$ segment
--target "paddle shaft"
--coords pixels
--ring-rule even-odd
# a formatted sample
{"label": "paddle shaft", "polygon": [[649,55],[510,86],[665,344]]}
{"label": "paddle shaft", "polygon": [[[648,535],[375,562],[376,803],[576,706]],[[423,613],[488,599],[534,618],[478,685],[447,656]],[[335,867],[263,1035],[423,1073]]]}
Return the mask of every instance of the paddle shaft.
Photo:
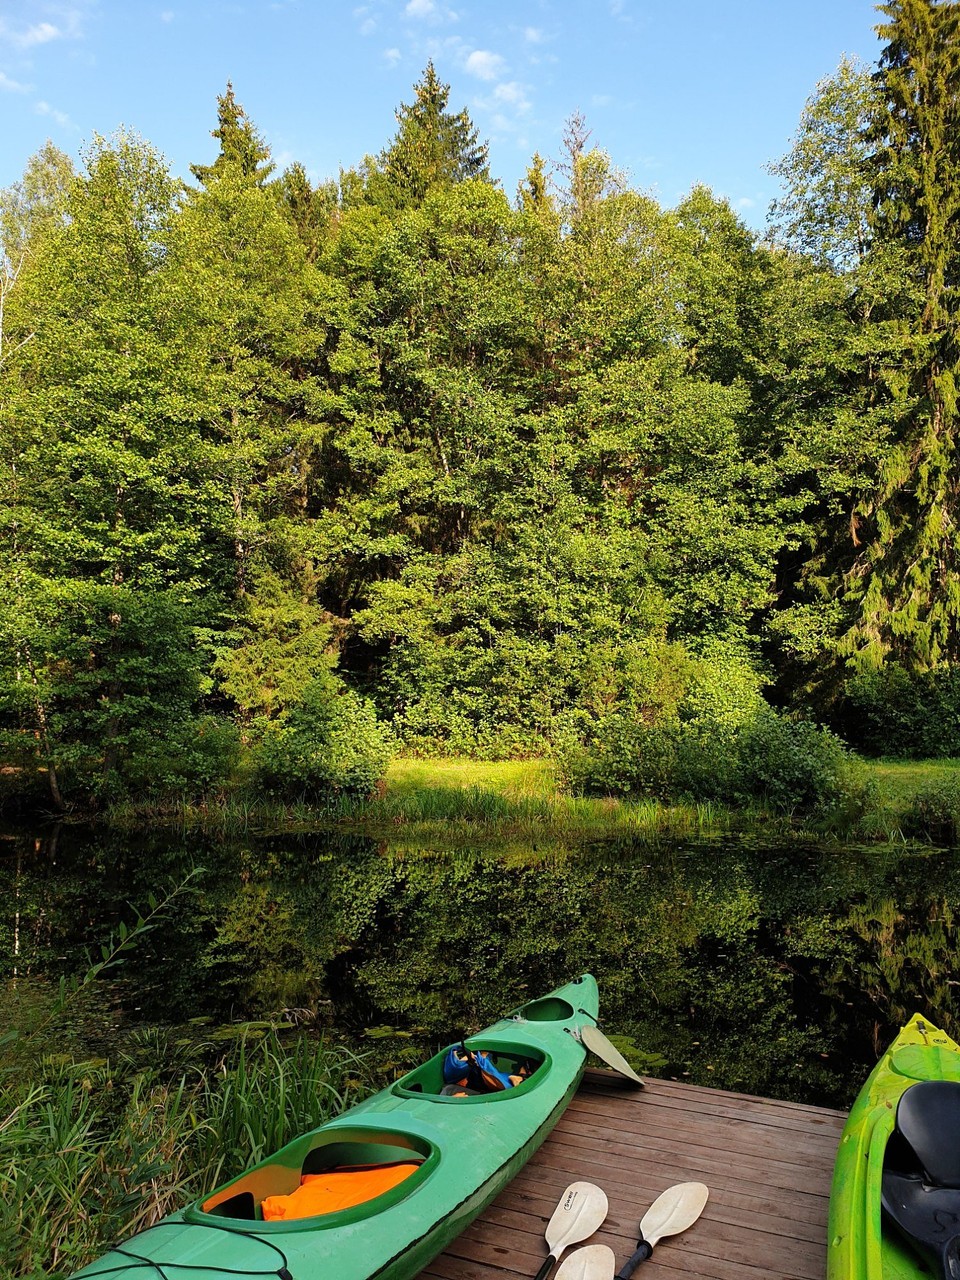
{"label": "paddle shaft", "polygon": [[534,1280],[545,1280],[557,1260],[556,1256],[551,1252],[541,1266]]}
{"label": "paddle shaft", "polygon": [[649,1258],[653,1251],[653,1246],[641,1236],[636,1250],[623,1266],[617,1274],[616,1280],[629,1280],[638,1265]]}

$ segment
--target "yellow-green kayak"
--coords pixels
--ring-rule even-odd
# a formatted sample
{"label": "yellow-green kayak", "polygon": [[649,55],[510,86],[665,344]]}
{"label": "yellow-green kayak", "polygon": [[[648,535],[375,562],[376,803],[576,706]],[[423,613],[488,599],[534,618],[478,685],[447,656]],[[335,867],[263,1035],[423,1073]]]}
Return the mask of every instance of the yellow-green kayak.
{"label": "yellow-green kayak", "polygon": [[[939,1190],[924,1171],[929,1151],[915,1149],[949,1141],[952,1123],[960,1122],[960,1046],[921,1015],[913,1016],[875,1066],[852,1107],[842,1135],[835,1164],[829,1210],[827,1280],[919,1280],[941,1270],[934,1256],[945,1243],[942,1204],[931,1198],[932,1193],[950,1198],[960,1212],[960,1189]],[[919,1112],[926,1128],[913,1146],[904,1136],[914,1136]],[[924,1086],[901,1107],[901,1098],[919,1085]]]}
{"label": "yellow-green kayak", "polygon": [[[222,1280],[226,1277],[276,1277],[283,1280],[405,1280],[426,1266],[499,1192],[540,1145],[560,1117],[582,1076],[587,1052],[578,1038],[580,1027],[597,1019],[598,987],[592,975],[585,976],[527,1004],[466,1041],[466,1048],[512,1083],[496,1092],[479,1092],[448,1081],[451,1047],[336,1119],[294,1140],[273,1156],[179,1212],[121,1244],[76,1274],[86,1280],[109,1276],[115,1280]],[[355,1202],[321,1201],[336,1206],[317,1213],[314,1196],[343,1195],[344,1181]],[[366,1179],[364,1198],[355,1201],[357,1179]]]}

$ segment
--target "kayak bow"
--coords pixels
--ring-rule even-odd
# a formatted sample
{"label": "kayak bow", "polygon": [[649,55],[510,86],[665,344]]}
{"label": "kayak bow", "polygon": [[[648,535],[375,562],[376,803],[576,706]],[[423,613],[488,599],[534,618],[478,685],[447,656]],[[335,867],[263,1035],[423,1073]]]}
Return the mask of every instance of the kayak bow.
{"label": "kayak bow", "polygon": [[931,1274],[915,1242],[909,1242],[880,1205],[885,1194],[889,1200],[890,1175],[903,1140],[898,1133],[892,1143],[898,1123],[898,1107],[905,1093],[923,1083],[919,1099],[930,1082],[960,1082],[960,1046],[919,1014],[913,1016],[878,1062],[853,1105],[842,1134],[834,1169],[829,1210],[827,1280],[918,1280]]}

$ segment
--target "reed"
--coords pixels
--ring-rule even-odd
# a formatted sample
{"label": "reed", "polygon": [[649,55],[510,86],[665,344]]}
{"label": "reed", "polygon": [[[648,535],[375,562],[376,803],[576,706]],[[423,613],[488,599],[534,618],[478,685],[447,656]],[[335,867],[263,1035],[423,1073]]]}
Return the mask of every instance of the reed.
{"label": "reed", "polygon": [[66,1276],[104,1251],[118,1237],[150,1225],[160,1217],[245,1168],[295,1136],[343,1110],[364,1074],[362,1060],[345,1050],[302,1036],[289,1045],[272,1031],[254,1043],[246,1039],[212,1065],[189,1068],[167,1079],[157,1070],[137,1070],[125,1063],[95,1065],[47,1059],[40,1064],[40,1079],[25,1085],[19,1072],[0,1076],[0,1252],[11,1280]]}

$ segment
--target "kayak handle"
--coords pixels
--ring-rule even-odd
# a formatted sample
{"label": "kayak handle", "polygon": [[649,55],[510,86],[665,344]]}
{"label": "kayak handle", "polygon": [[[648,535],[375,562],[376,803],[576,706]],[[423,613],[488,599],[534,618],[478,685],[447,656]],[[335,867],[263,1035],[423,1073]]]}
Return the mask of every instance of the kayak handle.
{"label": "kayak handle", "polygon": [[535,1280],[545,1280],[549,1274],[556,1261],[556,1257],[551,1253],[547,1257],[536,1275]]}
{"label": "kayak handle", "polygon": [[623,1266],[617,1274],[616,1280],[629,1280],[633,1272],[640,1263],[648,1259],[653,1251],[653,1247],[641,1237],[638,1243],[638,1248]]}

